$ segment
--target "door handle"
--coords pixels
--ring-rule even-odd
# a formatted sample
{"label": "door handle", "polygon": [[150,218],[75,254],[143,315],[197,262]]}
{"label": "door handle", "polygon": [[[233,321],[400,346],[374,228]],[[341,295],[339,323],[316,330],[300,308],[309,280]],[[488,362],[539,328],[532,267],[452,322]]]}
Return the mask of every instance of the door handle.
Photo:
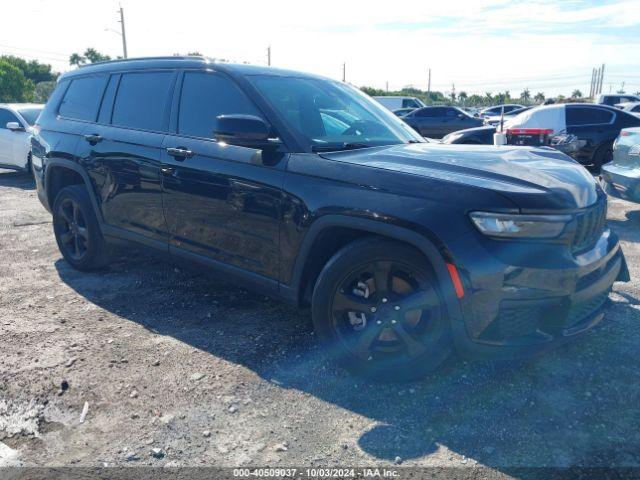
{"label": "door handle", "polygon": [[194,153],[190,150],[185,148],[178,147],[176,148],[168,147],[170,148],[166,148],[167,153],[172,156],[178,158],[188,158],[193,157]]}
{"label": "door handle", "polygon": [[162,166],[161,169],[162,174],[167,175],[172,175],[174,171],[174,168],[166,166]]}
{"label": "door handle", "polygon": [[96,134],[86,134],[88,135],[84,135],[84,139],[91,144],[94,145],[98,143],[103,139],[100,135]]}

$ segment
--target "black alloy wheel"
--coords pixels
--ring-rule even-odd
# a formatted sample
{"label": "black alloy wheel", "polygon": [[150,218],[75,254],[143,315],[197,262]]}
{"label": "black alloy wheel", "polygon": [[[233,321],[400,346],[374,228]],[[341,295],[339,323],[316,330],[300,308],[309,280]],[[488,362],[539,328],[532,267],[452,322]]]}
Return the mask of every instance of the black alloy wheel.
{"label": "black alloy wheel", "polygon": [[61,247],[64,251],[62,253],[76,261],[81,261],[87,253],[90,242],[87,225],[81,209],[77,202],[71,198],[66,198],[58,205],[58,215],[60,219],[59,226],[59,236]]}
{"label": "black alloy wheel", "polygon": [[314,327],[328,348],[328,353],[347,367],[369,376],[387,380],[403,380],[417,378],[432,370],[450,354],[449,328],[446,310],[435,275],[421,253],[406,245],[377,238],[356,241],[340,251],[327,263],[316,284],[312,304]]}

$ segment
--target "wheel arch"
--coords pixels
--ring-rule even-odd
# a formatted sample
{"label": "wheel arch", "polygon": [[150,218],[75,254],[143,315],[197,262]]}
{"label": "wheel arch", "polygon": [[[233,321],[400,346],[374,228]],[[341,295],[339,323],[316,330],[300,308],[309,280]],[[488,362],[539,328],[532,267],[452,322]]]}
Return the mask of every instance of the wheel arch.
{"label": "wheel arch", "polygon": [[[337,215],[327,215],[315,221],[310,228],[303,241],[293,268],[290,285],[281,285],[281,292],[284,297],[300,305],[304,305],[308,300],[318,275],[330,257],[341,248],[355,239],[373,235],[407,244],[419,250],[426,258],[433,268],[445,299],[448,315],[452,318],[462,318],[459,301],[456,295],[455,289],[448,270],[447,263],[452,260],[442,243],[430,232],[419,233],[408,228],[396,225],[363,218],[359,218]],[[329,232],[335,232],[337,228],[350,233],[343,239],[349,240],[329,249],[330,254],[325,253],[316,257],[323,260],[319,266],[317,261],[308,261]]]}
{"label": "wheel arch", "polygon": [[101,211],[98,207],[90,179],[86,171],[79,165],[72,161],[64,159],[52,159],[47,162],[44,176],[45,182],[45,189],[48,203],[52,209],[57,194],[61,189],[69,185],[79,184],[83,184],[87,190],[99,224],[102,225],[102,220]]}

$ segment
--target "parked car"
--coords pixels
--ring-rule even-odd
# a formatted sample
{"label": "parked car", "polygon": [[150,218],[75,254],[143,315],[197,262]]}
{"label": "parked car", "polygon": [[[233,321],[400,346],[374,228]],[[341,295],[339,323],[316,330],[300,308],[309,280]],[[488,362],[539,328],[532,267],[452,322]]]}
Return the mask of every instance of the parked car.
{"label": "parked car", "polygon": [[44,105],[36,104],[0,104],[0,168],[29,171],[31,159],[30,154],[31,144],[30,140],[31,132],[31,128],[34,124]]}
{"label": "parked car", "polygon": [[625,103],[616,104],[615,107],[627,112],[638,115],[640,115],[640,102],[623,102]]}
{"label": "parked car", "polygon": [[[577,137],[579,144],[575,152],[566,152],[582,164],[592,166],[597,170],[612,159],[612,146],[621,129],[640,125],[640,118],[613,107],[584,103],[557,104],[538,107],[523,113],[505,123],[505,128],[552,128],[555,135],[569,134]],[[478,128],[454,132],[443,139],[444,144],[492,144],[496,127],[486,126]],[[549,115],[552,111],[557,113],[552,116],[557,120],[550,120]]]}
{"label": "parked car", "polygon": [[640,102],[640,97],[635,95],[625,94],[600,94],[596,100],[595,104],[602,104],[612,106],[622,103],[629,102]]}
{"label": "parked car", "polygon": [[424,102],[418,98],[414,97],[402,96],[374,96],[373,98],[379,103],[386,107],[388,110],[393,111],[400,109],[407,108],[421,108],[425,106]]}
{"label": "parked car", "polygon": [[506,121],[534,107],[530,106],[525,107],[518,109],[508,111],[510,112],[505,112],[504,115],[500,114],[500,113],[496,115],[484,116],[484,124],[487,125],[498,126],[501,120]]}
{"label": "parked car", "polygon": [[[606,196],[589,172],[553,150],[457,146],[427,143],[404,122],[357,89],[343,83],[311,75],[263,67],[219,63],[192,57],[121,60],[85,66],[62,75],[38,122],[33,142],[33,166],[39,200],[52,213],[55,238],[65,261],[78,270],[92,270],[108,264],[109,243],[134,243],[201,265],[245,287],[311,307],[313,325],[327,352],[355,371],[391,379],[415,378],[438,366],[454,349],[468,356],[513,356],[537,353],[581,335],[603,319],[603,305],[614,281],[629,279],[626,264],[615,233],[605,226]],[[344,130],[335,127],[352,119],[356,119]]]}
{"label": "parked car", "polygon": [[613,150],[613,160],[602,167],[602,178],[604,182],[606,192],[614,196],[640,203],[640,128],[628,128],[622,130],[619,136],[614,143]]}
{"label": "parked car", "polygon": [[497,116],[495,115],[500,115],[502,111],[506,114],[514,110],[520,109],[525,107],[519,104],[503,104],[501,105],[497,105],[490,107],[481,110],[479,116],[483,118],[488,117]]}
{"label": "parked car", "polygon": [[441,138],[450,133],[459,130],[476,126],[482,125],[484,121],[470,115],[459,108],[446,106],[440,106],[436,107],[426,107],[417,109],[401,118],[424,137]]}
{"label": "parked car", "polygon": [[395,110],[393,112],[395,115],[401,117],[410,113],[416,109],[412,107],[408,107],[410,108],[403,108]]}

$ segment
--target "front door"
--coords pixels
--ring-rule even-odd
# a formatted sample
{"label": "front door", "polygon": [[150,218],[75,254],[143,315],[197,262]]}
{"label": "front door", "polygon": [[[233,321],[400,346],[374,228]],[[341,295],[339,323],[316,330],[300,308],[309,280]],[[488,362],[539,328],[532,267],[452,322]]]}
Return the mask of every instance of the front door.
{"label": "front door", "polygon": [[267,155],[261,150],[216,143],[213,137],[218,115],[241,114],[262,115],[250,100],[230,78],[222,74],[211,72],[186,72],[180,85],[179,104],[172,114],[172,119],[175,123],[175,134],[165,136],[162,155],[162,177],[164,212],[171,237],[170,250],[180,254],[186,252],[218,261],[273,279],[278,279],[279,258],[278,254],[281,194],[284,171],[284,154]]}
{"label": "front door", "polygon": [[19,148],[20,144],[26,144],[28,134],[25,132],[9,130],[5,125],[9,122],[16,122],[21,125],[17,117],[10,111],[0,107],[0,165],[13,166],[23,166],[26,162],[26,157],[21,159],[16,158],[19,151],[23,151],[25,148]]}

